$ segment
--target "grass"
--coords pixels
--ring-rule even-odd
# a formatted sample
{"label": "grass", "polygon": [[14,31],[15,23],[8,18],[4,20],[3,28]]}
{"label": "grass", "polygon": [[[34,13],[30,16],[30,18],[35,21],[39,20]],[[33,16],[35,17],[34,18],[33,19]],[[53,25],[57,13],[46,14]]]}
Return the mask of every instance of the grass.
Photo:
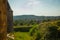
{"label": "grass", "polygon": [[[17,31],[19,32],[14,32],[15,38],[14,40],[33,40],[32,36],[30,36],[30,32],[23,32]],[[21,27],[23,26],[14,26],[14,28],[23,28],[26,26]],[[28,27],[27,25],[26,27]],[[35,25],[34,26],[35,28]],[[31,27],[32,27],[32,26],[31,25]],[[25,28],[25,29],[26,29],[27,28]],[[29,28],[29,30],[30,30],[30,29]]]}
{"label": "grass", "polygon": [[14,28],[18,28],[25,27],[32,27],[33,25],[28,26],[24,25],[20,26],[21,25],[17,26],[14,26]]}
{"label": "grass", "polygon": [[31,40],[31,35],[30,37],[29,32],[16,32],[14,33],[15,37],[15,40]]}

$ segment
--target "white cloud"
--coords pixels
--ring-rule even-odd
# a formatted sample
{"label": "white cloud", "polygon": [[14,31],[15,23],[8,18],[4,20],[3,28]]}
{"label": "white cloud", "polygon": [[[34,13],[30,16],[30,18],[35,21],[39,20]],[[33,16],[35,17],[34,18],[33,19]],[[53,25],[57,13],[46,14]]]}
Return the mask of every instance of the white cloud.
{"label": "white cloud", "polygon": [[39,1],[35,1],[33,2],[29,2],[28,1],[27,6],[36,6],[40,4],[40,2]]}

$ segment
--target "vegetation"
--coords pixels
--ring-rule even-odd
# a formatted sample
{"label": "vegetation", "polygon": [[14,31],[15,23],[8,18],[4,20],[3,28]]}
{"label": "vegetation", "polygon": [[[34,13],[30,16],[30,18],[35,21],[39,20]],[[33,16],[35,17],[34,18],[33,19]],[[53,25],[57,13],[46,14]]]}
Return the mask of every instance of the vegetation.
{"label": "vegetation", "polygon": [[39,24],[39,22],[35,20],[29,20],[31,21],[27,20],[15,20],[14,22],[14,26],[31,26],[37,24]]}
{"label": "vegetation", "polygon": [[14,33],[15,35],[15,40],[31,40],[31,37],[30,37],[28,32],[16,32]]}
{"label": "vegetation", "polygon": [[[50,19],[52,20],[46,19],[48,20],[43,20],[40,22],[41,21],[32,20],[28,21],[24,20],[15,20],[14,23],[14,31],[15,39],[13,40],[60,40],[60,35],[59,37],[60,33],[60,20],[54,20]],[[16,29],[16,30],[15,31],[15,29]]]}
{"label": "vegetation", "polygon": [[[35,27],[35,28],[31,29],[32,31],[30,33],[31,36],[33,36],[33,38],[34,40],[37,40],[37,38],[38,38],[38,40],[60,40],[60,36],[59,35],[60,34],[60,26],[59,25],[60,20],[59,21],[53,21],[53,22],[45,22],[40,24],[39,26]],[[40,35],[40,36],[39,35]],[[39,36],[39,37],[38,37]]]}

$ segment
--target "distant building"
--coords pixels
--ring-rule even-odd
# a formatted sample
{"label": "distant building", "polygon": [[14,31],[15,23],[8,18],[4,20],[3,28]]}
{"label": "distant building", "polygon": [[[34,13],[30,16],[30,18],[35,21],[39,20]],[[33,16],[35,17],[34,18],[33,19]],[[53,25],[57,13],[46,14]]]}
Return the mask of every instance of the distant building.
{"label": "distant building", "polygon": [[8,2],[7,3],[7,32],[9,33],[13,31],[13,12]]}

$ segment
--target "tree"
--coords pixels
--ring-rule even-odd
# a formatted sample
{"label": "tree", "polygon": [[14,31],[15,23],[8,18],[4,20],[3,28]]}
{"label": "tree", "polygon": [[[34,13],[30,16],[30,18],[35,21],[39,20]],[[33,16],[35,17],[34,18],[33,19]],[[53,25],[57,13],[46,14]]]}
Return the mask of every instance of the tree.
{"label": "tree", "polygon": [[58,31],[57,28],[59,27],[56,26],[55,26],[48,27],[49,31],[48,29],[48,34],[46,36],[46,40],[57,40],[57,35]]}
{"label": "tree", "polygon": [[18,22],[20,21],[16,20],[13,22],[15,27],[16,26],[20,23]]}

